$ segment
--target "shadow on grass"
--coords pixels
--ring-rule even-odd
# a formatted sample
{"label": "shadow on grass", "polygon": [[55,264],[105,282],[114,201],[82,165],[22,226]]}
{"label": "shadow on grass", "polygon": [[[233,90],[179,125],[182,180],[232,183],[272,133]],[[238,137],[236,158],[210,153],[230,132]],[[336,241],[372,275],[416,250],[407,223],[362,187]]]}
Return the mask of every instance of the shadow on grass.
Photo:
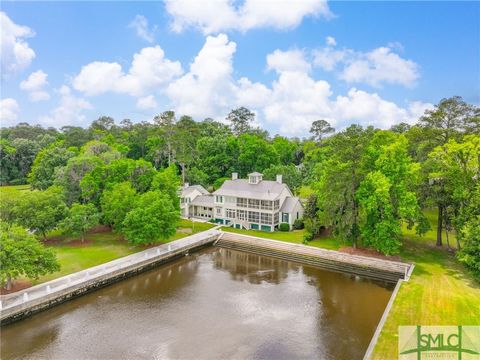
{"label": "shadow on grass", "polygon": [[[463,272],[459,270],[455,269],[447,269],[446,272],[447,275],[464,282],[470,287],[475,289],[479,289],[480,287],[480,283],[473,278],[473,276],[469,274],[468,270],[466,268]],[[462,265],[457,265],[460,266]]]}

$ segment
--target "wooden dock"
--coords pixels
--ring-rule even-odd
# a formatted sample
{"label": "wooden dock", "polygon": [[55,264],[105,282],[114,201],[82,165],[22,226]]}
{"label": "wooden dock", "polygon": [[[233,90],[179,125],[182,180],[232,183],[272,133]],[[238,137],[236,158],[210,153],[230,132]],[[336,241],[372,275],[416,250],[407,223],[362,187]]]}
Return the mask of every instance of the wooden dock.
{"label": "wooden dock", "polygon": [[366,277],[394,282],[396,282],[400,279],[404,280],[408,280],[413,269],[413,265],[395,261],[391,261],[368,257],[347,254],[337,251],[322,249],[314,247],[245,235],[236,233],[223,232],[214,245],[226,248],[263,255],[323,268],[334,271],[345,272]]}

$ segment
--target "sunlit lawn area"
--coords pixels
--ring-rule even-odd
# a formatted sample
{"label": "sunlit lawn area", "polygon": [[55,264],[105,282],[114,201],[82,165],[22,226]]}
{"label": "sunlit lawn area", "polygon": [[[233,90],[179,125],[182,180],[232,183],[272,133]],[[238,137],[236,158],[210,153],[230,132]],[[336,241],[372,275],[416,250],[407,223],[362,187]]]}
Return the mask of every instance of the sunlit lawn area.
{"label": "sunlit lawn area", "polygon": [[[282,241],[293,243],[302,244],[304,234],[306,230],[296,230],[288,232],[274,231],[276,232],[268,232],[256,230],[249,230],[237,229],[229,227],[222,227],[223,231],[238,233],[253,236],[272,239]],[[341,247],[341,243],[337,239],[333,237],[322,237],[309,242],[308,245],[311,246],[333,250],[337,250]]]}
{"label": "sunlit lawn area", "polygon": [[4,186],[0,186],[0,193],[1,195],[2,191],[21,190],[28,190],[30,189],[30,185],[26,184],[27,185],[14,185]]}
{"label": "sunlit lawn area", "polygon": [[[132,246],[120,235],[109,231],[107,232],[91,233],[86,236],[84,245],[78,240],[71,242],[73,239],[59,237],[60,241],[54,245],[49,245],[54,248],[61,267],[61,271],[44,276],[34,282],[35,284],[46,281],[78,271],[110,261],[145,249],[145,247],[137,246]],[[193,223],[182,219],[179,224],[176,234],[168,240],[157,243],[160,244],[174,241],[192,234],[207,230],[215,226],[209,223]],[[55,231],[50,235],[55,236]]]}
{"label": "sunlit lawn area", "polygon": [[[432,226],[432,230],[423,237],[415,236],[414,232],[404,231],[405,237],[401,256],[404,261],[414,262],[415,266],[413,274],[409,281],[402,284],[376,346],[372,359],[393,359],[398,357],[398,326],[405,325],[480,325],[480,284],[476,282],[463,266],[456,261],[453,253],[446,251],[445,246],[442,250],[435,247],[437,216],[436,211],[427,211],[426,214]],[[455,247],[455,238],[453,234],[450,245]],[[445,243],[445,235],[443,239]]]}

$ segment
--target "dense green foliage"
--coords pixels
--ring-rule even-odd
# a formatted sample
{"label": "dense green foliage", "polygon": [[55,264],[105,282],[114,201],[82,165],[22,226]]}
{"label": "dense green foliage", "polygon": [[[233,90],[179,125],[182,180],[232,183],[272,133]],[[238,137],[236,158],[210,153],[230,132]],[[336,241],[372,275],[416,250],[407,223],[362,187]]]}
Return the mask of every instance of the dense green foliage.
{"label": "dense green foliage", "polygon": [[56,228],[58,224],[65,216],[67,212],[67,208],[64,201],[64,196],[61,188],[54,186],[44,191],[35,190],[23,193],[17,201],[13,209],[14,213],[14,221],[24,227],[33,231],[37,231],[42,234],[45,239],[46,233],[51,230]]}
{"label": "dense green foliage", "polygon": [[123,223],[123,230],[128,241],[133,244],[150,244],[158,240],[167,239],[175,234],[177,223],[179,219],[179,213],[173,204],[170,197],[166,194],[156,189],[156,191],[150,191],[138,196],[131,211],[128,212]]}
{"label": "dense green foliage", "polygon": [[290,225],[287,223],[280,223],[279,226],[279,230],[282,231],[289,231],[290,229]]}
{"label": "dense green foliage", "polygon": [[228,125],[209,119],[197,121],[188,116],[177,118],[175,112],[167,111],[155,116],[152,122],[134,123],[126,118],[117,125],[112,118],[105,116],[93,121],[89,128],[64,127],[59,130],[24,124],[2,129],[0,140],[1,184],[30,183],[33,188],[45,191],[28,191],[18,199],[1,201],[0,213],[3,220],[18,224],[43,234],[56,227],[71,209],[93,209],[100,214],[99,221],[112,227],[133,243],[151,243],[171,235],[178,217],[178,190],[181,183],[200,184],[214,190],[235,171],[242,177],[253,171],[264,172],[264,178],[274,180],[279,173],[295,194],[301,197],[306,207],[304,221],[306,240],[313,240],[326,228],[337,238],[348,244],[373,248],[387,254],[398,253],[402,245],[401,232],[404,225],[420,234],[429,229],[428,221],[422,215],[421,209],[434,207],[438,209],[437,245],[443,245],[442,235],[446,230],[448,247],[450,234],[457,233],[458,258],[474,270],[478,259],[475,234],[477,213],[474,194],[478,193],[479,169],[479,108],[465,103],[459,96],[441,100],[433,109],[426,111],[416,125],[396,124],[389,131],[353,125],[336,132],[325,119],[312,122],[311,138],[301,139],[271,136],[266,131],[253,127],[255,114],[244,107],[232,110],[226,117]]}
{"label": "dense green foliage", "polygon": [[116,231],[121,231],[123,224],[123,222],[127,214],[132,208],[135,200],[136,192],[135,190],[129,182],[116,183],[111,189],[104,190],[101,201],[101,208],[104,222],[112,227]]}
{"label": "dense green foliage", "polygon": [[74,203],[69,210],[67,215],[65,219],[59,224],[59,226],[63,233],[70,236],[80,236],[83,242],[86,232],[96,225],[98,224],[100,216],[96,208],[93,204],[82,204]]}
{"label": "dense green foliage", "polygon": [[0,221],[0,283],[5,285],[8,290],[12,280],[21,276],[27,277],[31,279],[35,279],[42,275],[60,270],[54,252],[52,249],[44,247],[37,238],[21,226]]}

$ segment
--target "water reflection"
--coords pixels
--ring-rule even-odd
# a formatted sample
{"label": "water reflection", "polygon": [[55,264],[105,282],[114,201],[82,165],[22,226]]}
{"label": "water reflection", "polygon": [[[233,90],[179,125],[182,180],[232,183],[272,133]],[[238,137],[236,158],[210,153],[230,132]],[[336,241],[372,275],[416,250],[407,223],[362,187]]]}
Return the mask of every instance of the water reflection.
{"label": "water reflection", "polygon": [[212,255],[214,267],[219,270],[224,270],[229,272],[232,280],[241,281],[247,281],[252,284],[259,284],[265,281],[274,284],[278,284],[288,276],[289,271],[298,271],[300,266],[293,263],[284,261],[270,257],[261,256],[254,254],[225,249],[220,249]]}
{"label": "water reflection", "polygon": [[166,358],[183,359],[321,359],[325,358],[354,359],[362,357],[391,293],[391,288],[383,283],[368,281],[276,259],[219,248],[210,248],[180,259],[172,263],[79,298],[2,329],[1,344],[1,358],[98,359]]}

